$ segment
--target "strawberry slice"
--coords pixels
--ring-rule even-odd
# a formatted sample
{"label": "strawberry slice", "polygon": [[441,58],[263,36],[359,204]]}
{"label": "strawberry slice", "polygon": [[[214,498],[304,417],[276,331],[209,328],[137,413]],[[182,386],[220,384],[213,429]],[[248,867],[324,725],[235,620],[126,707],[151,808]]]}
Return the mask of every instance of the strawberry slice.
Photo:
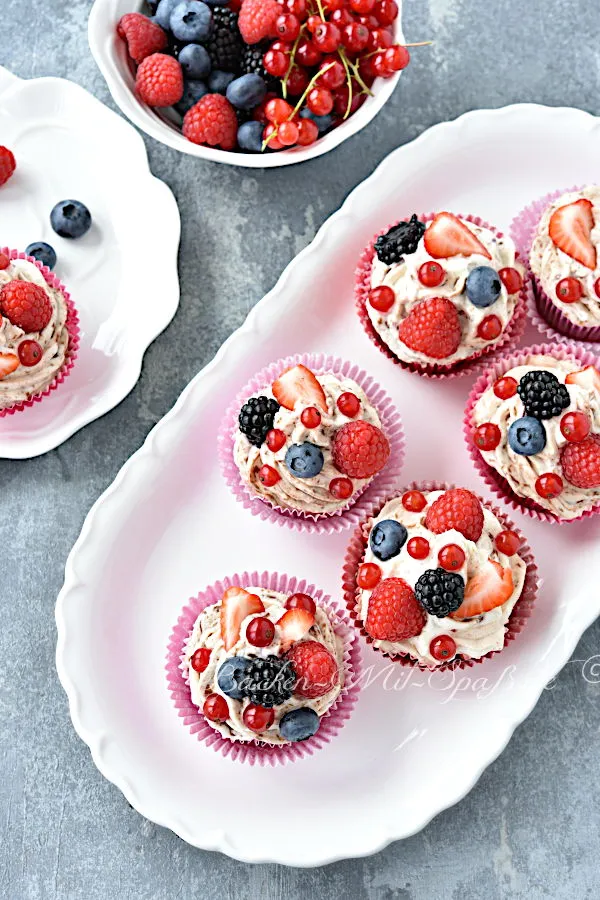
{"label": "strawberry slice", "polygon": [[1,379],[13,372],[19,367],[19,359],[16,354],[8,352],[2,352],[0,355],[0,379]]}
{"label": "strawberry slice", "polygon": [[559,208],[552,214],[549,224],[549,235],[556,247],[572,258],[591,270],[596,269],[597,259],[596,249],[589,236],[594,226],[593,207],[591,201],[583,198],[574,202]]}
{"label": "strawberry slice", "polygon": [[313,614],[305,609],[296,607],[286,611],[277,623],[280,633],[282,641],[282,650],[285,652],[290,646],[303,638],[314,624],[315,618]]}
{"label": "strawberry slice", "polygon": [[240,635],[241,625],[245,618],[250,615],[264,612],[264,605],[258,596],[250,593],[239,587],[231,587],[225,591],[221,601],[220,621],[221,635],[226,650],[231,649],[239,639]]}
{"label": "strawberry slice", "polygon": [[511,597],[514,587],[512,572],[510,568],[505,569],[496,561],[488,559],[480,571],[469,580],[465,589],[464,599],[461,605],[450,617],[457,619],[465,619],[479,615],[505,603]]}
{"label": "strawberry slice", "polygon": [[313,372],[303,365],[297,365],[285,371],[272,385],[273,394],[278,403],[285,408],[291,410],[295,408],[296,403],[300,402],[305,406],[315,406],[320,408],[323,412],[327,413],[327,403],[325,393]]}
{"label": "strawberry slice", "polygon": [[574,384],[599,394],[600,396],[600,372],[592,364],[581,370],[577,370],[568,374],[565,380],[567,384]]}
{"label": "strawberry slice", "polygon": [[459,255],[468,256],[475,254],[491,259],[491,255],[486,248],[469,228],[456,216],[447,212],[440,212],[435,217],[425,232],[424,239],[425,249],[434,259],[445,258]]}

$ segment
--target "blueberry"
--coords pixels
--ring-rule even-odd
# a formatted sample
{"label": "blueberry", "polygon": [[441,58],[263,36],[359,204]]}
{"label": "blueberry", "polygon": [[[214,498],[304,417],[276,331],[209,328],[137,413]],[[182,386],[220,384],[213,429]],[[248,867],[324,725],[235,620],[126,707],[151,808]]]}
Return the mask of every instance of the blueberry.
{"label": "blueberry", "polygon": [[291,445],[286,453],[285,462],[288,469],[292,475],[301,478],[311,478],[317,476],[322,470],[324,463],[324,459],[323,454],[320,448],[309,442]]}
{"label": "blueberry", "polygon": [[56,204],[52,210],[50,216],[50,220],[53,230],[62,237],[69,238],[78,238],[84,235],[89,229],[91,225],[92,219],[91,215],[87,207],[81,202],[74,200],[63,200]]}
{"label": "blueberry", "polygon": [[237,136],[238,144],[240,149],[249,152],[262,152],[263,134],[264,127],[259,121],[249,121],[244,123],[239,127]]}
{"label": "blueberry", "polygon": [[383,520],[376,525],[372,530],[369,541],[372,551],[376,557],[382,561],[386,561],[398,555],[406,541],[408,536],[407,529],[400,523],[394,520]]}
{"label": "blueberry", "polygon": [[223,662],[218,671],[217,676],[217,683],[220,689],[230,698],[239,700],[244,698],[245,694],[244,687],[244,679],[247,671],[251,664],[251,660],[244,657],[230,657]]}
{"label": "blueberry", "polygon": [[308,108],[304,108],[300,113],[301,118],[308,118],[315,122],[317,125],[320,135],[329,130],[333,124],[333,116],[328,114],[329,115],[318,116],[311,112]]}
{"label": "blueberry", "polygon": [[208,87],[210,92],[213,93],[225,94],[229,85],[233,82],[236,77],[235,74],[219,70],[213,70],[208,80]]}
{"label": "blueberry", "polygon": [[202,81],[190,80],[184,82],[184,91],[181,100],[177,103],[175,108],[182,116],[204,96],[208,91],[206,84]]}
{"label": "blueberry", "polygon": [[487,308],[496,302],[500,296],[501,292],[501,282],[497,272],[492,268],[488,266],[480,266],[471,270],[466,280],[466,291],[468,299],[477,307],[482,308]]}
{"label": "blueberry", "polygon": [[546,434],[543,424],[537,419],[530,416],[526,416],[516,420],[510,425],[508,432],[508,441],[512,450],[519,455],[530,456],[541,452],[546,445]]}
{"label": "blueberry", "polygon": [[266,85],[263,79],[257,74],[250,73],[237,78],[231,82],[227,89],[226,94],[227,98],[232,105],[237,108],[247,110],[252,109],[258,105],[264,98],[266,94]]}
{"label": "blueberry", "polygon": [[45,242],[41,241],[29,244],[24,251],[27,255],[35,258],[43,265],[47,266],[51,271],[57,263],[57,256],[55,251],[52,246]]}
{"label": "blueberry", "polygon": [[319,730],[320,720],[318,714],[311,707],[301,707],[290,711],[281,718],[279,725],[279,729],[282,736],[286,741],[295,742],[306,740],[315,734]]}
{"label": "blueberry", "polygon": [[211,68],[211,62],[209,54],[205,47],[198,44],[189,44],[184,46],[178,56],[178,59],[182,67],[185,76],[190,79],[197,80],[201,80],[205,78],[209,75]]}
{"label": "blueberry", "polygon": [[175,7],[181,0],[161,0],[158,4],[154,18],[154,21],[164,29],[166,30],[170,30],[170,17]]}
{"label": "blueberry", "polygon": [[213,23],[211,10],[202,0],[185,0],[176,5],[170,16],[170,29],[174,37],[178,40],[186,42],[199,42],[207,40],[211,35]]}

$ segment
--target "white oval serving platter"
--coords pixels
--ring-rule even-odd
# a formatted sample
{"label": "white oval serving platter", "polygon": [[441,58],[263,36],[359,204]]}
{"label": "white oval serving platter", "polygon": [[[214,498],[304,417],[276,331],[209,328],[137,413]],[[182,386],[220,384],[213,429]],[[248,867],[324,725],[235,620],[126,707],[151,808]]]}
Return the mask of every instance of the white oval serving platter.
{"label": "white oval serving platter", "polygon": [[[132,126],[75,83],[60,78],[19,79],[0,66],[0,141],[14,150],[18,170],[0,191],[0,244],[22,250],[32,241],[47,240],[57,251],[56,274],[67,287],[78,310],[81,332],[79,353],[73,370],[57,390],[33,407],[0,419],[0,458],[31,458],[55,448],[84,426],[112,409],[130,392],[139,378],[143,356],[148,346],[170,322],[179,304],[177,259],[180,231],[179,209],[169,188],[151,174],[143,141]],[[94,222],[90,232],[78,241],[61,238],[50,228],[49,213],[57,201],[68,198],[82,200],[91,210]],[[162,247],[159,261],[154,250]]]}
{"label": "white oval serving platter", "polygon": [[600,595],[588,589],[600,575],[600,521],[553,527],[515,515],[535,551],[545,584],[528,627],[502,654],[460,673],[428,675],[390,665],[369,649],[364,652],[369,679],[352,717],[338,737],[313,757],[279,769],[248,768],[225,759],[196,741],[177,718],[166,689],[163,664],[169,630],[188,597],[227,572],[271,568],[308,578],[337,598],[340,594],[340,573],[347,533],[322,536],[291,532],[250,516],[228,493],[217,464],[216,431],[228,402],[250,375],[273,359],[300,351],[325,351],[349,358],[370,371],[394,398],[404,418],[407,437],[406,481],[432,478],[454,481],[484,492],[463,445],[461,419],[472,377],[439,383],[406,373],[383,356],[362,332],[354,311],[352,271],[361,249],[380,226],[412,212],[443,208],[474,213],[505,228],[523,204],[552,188],[597,179],[600,144],[600,122],[584,112],[527,105],[470,113],[454,122],[438,126],[391,154],[333,215],[207,367],[188,386],[171,412],[158,424],[91,511],[69,559],[57,609],[59,675],[68,694],[73,722],[102,773],[117,785],[136,809],[198,847],[219,850],[240,860],[310,866],[374,852],[423,828],[433,816],[462,798],[503,749],[517,725],[528,715],[546,684],[567,661],[583,631],[600,612]]}

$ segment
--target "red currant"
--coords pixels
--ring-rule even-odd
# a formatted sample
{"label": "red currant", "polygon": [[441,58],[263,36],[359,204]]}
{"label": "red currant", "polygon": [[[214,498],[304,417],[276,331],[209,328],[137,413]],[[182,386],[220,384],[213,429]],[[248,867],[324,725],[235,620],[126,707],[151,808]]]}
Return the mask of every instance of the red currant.
{"label": "red currant", "polygon": [[415,512],[421,512],[427,504],[426,498],[422,492],[416,490],[412,490],[403,494],[402,499],[402,504],[408,511]]}
{"label": "red currant", "polygon": [[453,638],[448,635],[442,635],[433,639],[430,644],[430,652],[434,659],[441,661],[447,660],[453,657],[456,652],[456,644]]}
{"label": "red currant", "polygon": [[266,443],[268,448],[274,453],[281,449],[286,442],[286,436],[284,432],[278,429],[271,429],[266,436]]}
{"label": "red currant", "polygon": [[501,440],[501,433],[499,427],[493,423],[484,423],[477,428],[474,433],[474,443],[480,450],[487,451],[492,451],[498,446]]}
{"label": "red currant", "polygon": [[287,609],[293,609],[297,608],[305,610],[312,614],[314,616],[316,612],[316,606],[315,602],[311,596],[307,594],[298,592],[293,594],[288,597],[285,605]]}
{"label": "red currant", "polygon": [[299,131],[297,124],[291,121],[287,121],[279,125],[277,138],[285,146],[292,146],[297,142]]}
{"label": "red currant", "polygon": [[371,11],[375,5],[376,0],[349,0],[349,5],[353,12],[359,15],[368,15]]}
{"label": "red currant", "polygon": [[[305,69],[299,66],[293,65],[287,76],[287,87],[288,91],[291,96],[301,96],[308,85],[310,79]],[[299,139],[298,143],[302,143]]]}
{"label": "red currant", "polygon": [[0,270],[5,270],[10,265],[10,261],[9,257],[2,253],[0,253]]}
{"label": "red currant", "polygon": [[388,68],[395,72],[400,71],[406,68],[410,62],[410,54],[406,47],[401,45],[396,45],[389,48],[385,51],[385,61]]}
{"label": "red currant", "polygon": [[[600,299],[600,278],[598,278],[595,283],[594,286],[594,290],[598,298],[599,297]],[[1,266],[0,266],[1,269],[3,267]]]}
{"label": "red currant", "polygon": [[439,286],[445,280],[445,272],[442,266],[436,262],[426,262],[418,269],[418,277],[420,282],[425,286],[431,288]]}
{"label": "red currant", "polygon": [[366,26],[358,22],[354,22],[344,27],[342,33],[342,43],[350,52],[358,54],[366,48],[369,37],[369,31]]}
{"label": "red currant", "polygon": [[264,616],[257,616],[250,621],[246,630],[246,637],[249,643],[257,647],[266,647],[271,644],[275,635],[275,627],[272,621]]}
{"label": "red currant", "polygon": [[348,499],[353,494],[353,483],[349,478],[343,477],[339,477],[332,479],[329,485],[329,491],[335,499],[342,500]]}
{"label": "red currant", "polygon": [[578,411],[565,413],[560,422],[560,430],[568,442],[579,442],[586,439],[590,431],[590,423],[586,414]]}
{"label": "red currant", "polygon": [[547,473],[538,477],[535,487],[538,494],[545,499],[552,499],[558,496],[563,491],[563,482],[561,477],[553,473]]}
{"label": "red currant", "polygon": [[207,648],[199,648],[193,654],[190,661],[191,666],[196,673],[201,673],[205,671],[209,664],[211,654],[211,650]]}
{"label": "red currant", "polygon": [[214,722],[225,721],[229,716],[229,710],[227,702],[223,696],[219,694],[213,693],[208,696],[205,701],[203,707],[203,712],[206,718]]}
{"label": "red currant", "polygon": [[387,26],[392,24],[398,16],[398,8],[397,3],[392,0],[379,0],[375,5],[373,9],[373,14],[381,25]]}
{"label": "red currant", "polygon": [[272,99],[266,104],[265,111],[266,116],[269,122],[276,124],[281,124],[289,118],[293,111],[293,109],[289,103],[279,98]]}
{"label": "red currant", "polygon": [[495,545],[499,552],[507,556],[511,556],[516,553],[521,545],[521,540],[515,532],[508,530],[504,530],[497,535],[495,539]]}
{"label": "red currant", "polygon": [[322,5],[325,12],[331,14],[342,9],[345,3],[345,0],[322,0]]}
{"label": "red currant", "polygon": [[331,112],[333,105],[333,97],[331,91],[323,88],[314,87],[309,93],[307,97],[307,105],[310,111],[317,116],[326,115]]}
{"label": "red currant", "polygon": [[31,367],[37,365],[42,358],[43,354],[42,348],[38,342],[32,339],[26,339],[19,344],[17,350],[20,363],[26,367]]}
{"label": "red currant", "polygon": [[280,78],[286,74],[289,65],[287,55],[281,51],[270,49],[263,55],[263,64],[266,71],[275,77]]}
{"label": "red currant", "polygon": [[299,131],[298,144],[302,146],[306,146],[315,142],[318,137],[318,127],[315,122],[309,119],[301,119],[298,125]]}
{"label": "red currant", "polygon": [[272,708],[266,708],[259,705],[251,704],[245,708],[242,718],[245,725],[252,731],[259,733],[264,732],[274,723],[275,713]]}
{"label": "red currant", "polygon": [[314,407],[307,407],[302,412],[300,417],[302,423],[306,428],[310,429],[318,427],[321,421],[321,413]]}
{"label": "red currant", "polygon": [[305,38],[301,38],[296,49],[296,62],[303,66],[310,68],[318,65],[321,59],[321,53],[312,41]]}
{"label": "red currant", "polygon": [[280,476],[274,468],[265,464],[258,470],[258,479],[265,487],[271,487],[278,483]]}
{"label": "red currant", "polygon": [[430,551],[430,547],[429,543],[424,537],[417,536],[410,539],[407,544],[407,553],[413,558],[420,560],[426,559],[429,555]]}
{"label": "red currant", "polygon": [[275,24],[275,30],[279,38],[287,42],[294,42],[300,33],[301,24],[299,19],[293,13],[284,13],[277,18]]}
{"label": "red currant", "polygon": [[379,566],[373,563],[365,563],[359,567],[357,575],[357,583],[360,588],[364,590],[370,590],[374,589],[381,579],[382,572]]}
{"label": "red currant", "polygon": [[369,304],[378,311],[383,313],[387,313],[395,303],[395,294],[392,288],[382,285],[371,290],[369,294]]}
{"label": "red currant", "polygon": [[[286,54],[286,56],[290,56],[292,48],[290,43],[277,39],[270,45],[270,49],[282,52]],[[270,97],[277,96],[273,93],[270,93]]]}
{"label": "red currant", "polygon": [[266,116],[266,105],[276,96],[271,92],[269,92],[260,104],[254,109],[253,114],[253,119],[261,122],[261,124],[265,125],[269,122]]}
{"label": "red currant", "polygon": [[308,30],[311,34],[314,34],[320,25],[324,24],[323,18],[319,15],[314,14],[309,16],[306,22],[306,26]]}
{"label": "red currant", "polygon": [[357,396],[351,392],[344,392],[337,398],[337,407],[343,415],[349,418],[354,418],[360,410],[360,402]]}
{"label": "red currant", "polygon": [[508,294],[514,294],[520,292],[523,286],[523,279],[519,271],[511,267],[510,267],[500,269],[498,274]]}
{"label": "red currant", "polygon": [[493,391],[498,398],[504,400],[511,398],[517,393],[518,385],[517,381],[513,378],[508,376],[499,379],[494,385]]}
{"label": "red currant", "polygon": [[494,340],[502,333],[502,322],[497,316],[491,315],[483,319],[479,324],[477,331],[477,335],[482,339],[488,341]]}
{"label": "red currant", "polygon": [[382,28],[378,28],[371,31],[366,49],[371,52],[391,47],[393,43],[393,38],[391,34]]}
{"label": "red currant", "polygon": [[263,141],[268,141],[267,147],[272,150],[278,150],[282,149],[284,145],[279,141],[277,135],[273,133],[277,131],[277,126],[273,124],[268,124],[263,133]]}
{"label": "red currant", "polygon": [[385,78],[391,77],[393,71],[389,67],[385,57],[387,50],[377,53],[373,58],[372,65],[373,69],[377,76]]}
{"label": "red currant", "polygon": [[438,559],[440,566],[448,571],[454,571],[461,568],[465,561],[465,554],[461,547],[455,544],[450,544],[443,547],[438,554]]}
{"label": "red currant", "polygon": [[583,288],[581,283],[577,278],[571,277],[567,277],[558,282],[556,289],[556,295],[558,299],[567,304],[577,302],[583,295]]}
{"label": "red currant", "polygon": [[334,92],[334,108],[337,115],[344,117],[353,113],[361,106],[364,101],[364,96],[360,95],[360,89],[355,81],[351,81],[352,96],[349,103],[350,92],[347,85],[344,85]]}
{"label": "red currant", "polygon": [[296,16],[301,21],[305,21],[307,10],[307,4],[306,0],[286,0],[285,5],[288,11]]}
{"label": "red currant", "polygon": [[334,57],[327,57],[321,62],[320,67],[322,74],[319,78],[319,82],[321,86],[331,90],[334,90],[342,85],[345,81],[346,77],[344,68],[341,62]]}
{"label": "red currant", "polygon": [[339,8],[334,11],[329,20],[336,25],[340,29],[353,23],[354,19],[347,9],[343,8]]}
{"label": "red currant", "polygon": [[317,28],[313,36],[313,40],[318,49],[324,53],[332,53],[339,47],[341,40],[341,34],[339,29],[333,22],[323,22]]}
{"label": "red currant", "polygon": [[379,23],[377,19],[372,15],[368,14],[358,15],[358,21],[362,24],[366,26],[370,32],[375,29],[379,28]]}

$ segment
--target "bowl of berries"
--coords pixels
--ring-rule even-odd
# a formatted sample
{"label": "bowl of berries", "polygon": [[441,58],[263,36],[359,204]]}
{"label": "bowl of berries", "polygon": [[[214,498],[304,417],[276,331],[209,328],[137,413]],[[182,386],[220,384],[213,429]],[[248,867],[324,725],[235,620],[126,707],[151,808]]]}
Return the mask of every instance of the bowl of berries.
{"label": "bowl of berries", "polygon": [[89,45],[117,105],[133,123],[160,142],[192,155],[229,164],[260,168],[292,164],[326,153],[363,128],[385,104],[410,58],[401,27],[401,0],[143,0],[96,0],[89,18]]}

